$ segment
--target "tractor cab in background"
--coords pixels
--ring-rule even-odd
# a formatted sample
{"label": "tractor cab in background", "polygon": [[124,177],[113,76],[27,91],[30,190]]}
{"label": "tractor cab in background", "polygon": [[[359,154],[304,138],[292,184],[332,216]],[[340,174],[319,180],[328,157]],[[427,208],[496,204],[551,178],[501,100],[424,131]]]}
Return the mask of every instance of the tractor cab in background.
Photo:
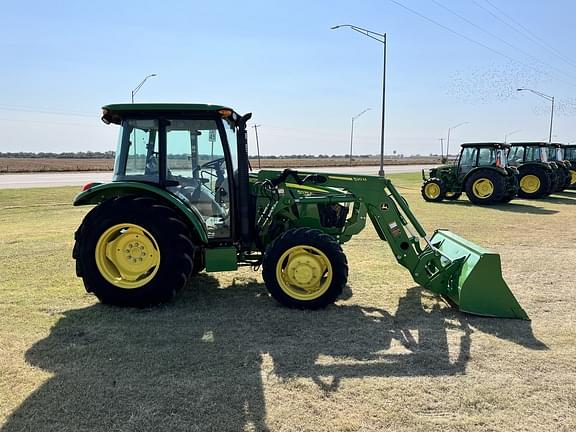
{"label": "tractor cab in background", "polygon": [[461,145],[461,150],[455,165],[446,165],[431,169],[428,179],[422,171],[424,183],[422,187],[422,196],[426,201],[437,202],[444,200],[457,200],[464,191],[471,202],[481,205],[509,202],[516,195],[517,187],[515,175],[516,171],[508,166],[507,155],[510,146],[502,143],[466,143]]}
{"label": "tractor cab in background", "polygon": [[556,191],[559,192],[567,188],[571,185],[571,165],[570,161],[566,160],[564,154],[564,149],[562,144],[556,143],[550,143],[548,146],[548,160],[556,164],[558,168],[558,173],[557,186]]}
{"label": "tractor cab in background", "polygon": [[548,195],[556,191],[559,181],[559,176],[558,167],[554,162],[550,162],[548,158],[549,152],[549,147],[548,143],[542,142],[518,142],[510,144],[511,148],[508,157],[509,162],[511,166],[515,166],[519,172],[518,180],[519,184],[518,196],[526,199],[540,198]]}
{"label": "tractor cab in background", "polygon": [[569,167],[571,179],[569,189],[576,189],[576,144],[562,144],[561,146],[564,152],[564,159],[570,163],[570,167]]}

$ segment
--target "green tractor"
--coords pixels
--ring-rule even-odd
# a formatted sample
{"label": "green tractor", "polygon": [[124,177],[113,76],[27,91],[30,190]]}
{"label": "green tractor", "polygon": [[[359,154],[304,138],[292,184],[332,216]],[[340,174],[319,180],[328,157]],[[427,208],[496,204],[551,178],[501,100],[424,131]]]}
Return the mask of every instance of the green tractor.
{"label": "green tractor", "polygon": [[548,143],[540,142],[521,142],[517,143],[512,143],[508,157],[510,165],[517,167],[519,172],[518,179],[519,186],[518,195],[519,197],[528,199],[539,198],[546,196],[558,190],[561,185],[561,175],[557,165],[553,162],[549,162],[548,157]]}
{"label": "green tractor", "polygon": [[564,153],[564,159],[570,163],[569,171],[570,169],[570,184],[567,189],[576,189],[576,144],[566,144],[561,146]]}
{"label": "green tractor", "polygon": [[550,143],[548,146],[548,158],[549,162],[554,163],[557,167],[557,183],[556,192],[560,192],[572,185],[572,165],[570,161],[565,159],[563,145],[558,143]]}
{"label": "green tractor", "polygon": [[409,270],[415,281],[423,287],[442,296],[462,311],[481,315],[528,319],[501,276],[500,257],[446,230],[437,230],[430,239],[389,179],[373,176],[262,170],[255,174],[249,171],[246,125],[252,114],[242,116],[225,106],[193,104],[117,104],[103,107],[103,122],[121,126],[112,183],[88,183],[74,201],[75,205],[96,205],[87,214],[75,234],[74,256],[78,276],[82,278],[87,291],[95,294],[102,302],[117,305],[142,307],[168,301],[200,271],[214,272],[233,271],[240,266],[261,267],[264,281],[272,297],[285,306],[303,309],[319,309],[336,301],[347,282],[349,267],[341,246],[362,230],[369,218],[381,239],[387,242],[398,262]]}
{"label": "green tractor", "polygon": [[456,163],[430,169],[428,179],[422,169],[423,184],[421,190],[424,200],[431,202],[439,202],[445,200],[457,200],[464,191],[471,202],[478,205],[487,205],[503,203],[507,203],[515,197],[518,189],[516,177],[517,172],[515,168],[508,166],[507,157],[509,146],[501,143],[466,143],[461,145],[461,150]]}

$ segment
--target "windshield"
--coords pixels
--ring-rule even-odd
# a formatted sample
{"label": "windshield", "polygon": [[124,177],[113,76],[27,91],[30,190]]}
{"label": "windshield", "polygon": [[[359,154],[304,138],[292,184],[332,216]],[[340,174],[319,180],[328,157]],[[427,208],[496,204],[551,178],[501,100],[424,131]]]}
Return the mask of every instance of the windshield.
{"label": "windshield", "polygon": [[549,147],[548,150],[548,160],[551,161],[556,161],[563,160],[562,149],[560,148],[553,147]]}
{"label": "windshield", "polygon": [[565,158],[569,160],[576,160],[576,148],[566,148],[565,151]]}
{"label": "windshield", "polygon": [[548,160],[548,151],[546,147],[526,147],[525,154],[526,154],[525,159],[526,162],[534,161],[538,161],[547,162]]}

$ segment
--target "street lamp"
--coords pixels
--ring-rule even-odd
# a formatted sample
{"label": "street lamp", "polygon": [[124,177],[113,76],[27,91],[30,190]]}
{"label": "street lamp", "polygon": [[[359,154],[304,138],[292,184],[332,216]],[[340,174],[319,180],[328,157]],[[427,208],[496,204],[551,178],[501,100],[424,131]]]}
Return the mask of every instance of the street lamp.
{"label": "street lamp", "polygon": [[355,116],[354,115],[351,119],[351,130],[350,147],[349,162],[350,168],[352,165],[353,143],[354,123],[355,119],[361,116],[365,113],[371,109],[367,108]]}
{"label": "street lamp", "polygon": [[450,136],[451,130],[466,124],[469,124],[469,122],[463,122],[449,128],[448,129],[447,139],[446,150],[446,159],[448,159],[449,155]]}
{"label": "street lamp", "polygon": [[146,76],[135,89],[132,90],[131,95],[131,102],[134,103],[134,98],[135,94],[139,91],[144,84],[150,77],[154,77],[158,75],[156,74],[151,74],[147,76]]}
{"label": "street lamp", "polygon": [[553,121],[554,109],[554,96],[550,96],[535,90],[527,88],[518,88],[517,91],[529,91],[551,102],[551,114],[550,118],[549,135],[549,143],[551,142],[552,136]]}
{"label": "street lamp", "polygon": [[257,148],[258,164],[258,168],[261,169],[260,152],[259,148],[258,129],[262,125],[256,124],[252,126],[254,128],[255,132],[256,142]]}
{"label": "street lamp", "polygon": [[505,135],[504,143],[506,144],[507,142],[507,138],[512,135],[521,131],[523,130],[517,129],[519,130],[515,130],[507,133]]}
{"label": "street lamp", "polygon": [[348,27],[353,30],[373,39],[383,44],[383,75],[382,98],[381,132],[380,159],[380,167],[378,175],[384,177],[385,174],[383,166],[384,162],[384,144],[385,122],[385,100],[386,78],[386,56],[387,38],[386,33],[383,34],[374,32],[357,26],[345,24],[347,25],[338,25],[330,28],[333,30],[343,27]]}

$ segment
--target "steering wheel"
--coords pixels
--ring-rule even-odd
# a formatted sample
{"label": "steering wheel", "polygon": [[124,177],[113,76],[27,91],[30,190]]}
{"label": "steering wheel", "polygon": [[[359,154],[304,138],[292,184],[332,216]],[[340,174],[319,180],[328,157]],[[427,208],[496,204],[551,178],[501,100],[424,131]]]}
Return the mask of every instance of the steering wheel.
{"label": "steering wheel", "polygon": [[[194,174],[198,174],[202,182],[205,183],[209,180],[202,177],[202,173],[206,173],[206,174],[211,176],[216,177],[216,186],[217,188],[224,182],[225,178],[225,171],[223,167],[225,163],[225,158],[218,158],[201,165],[196,168]],[[215,173],[209,171],[214,169]]]}

